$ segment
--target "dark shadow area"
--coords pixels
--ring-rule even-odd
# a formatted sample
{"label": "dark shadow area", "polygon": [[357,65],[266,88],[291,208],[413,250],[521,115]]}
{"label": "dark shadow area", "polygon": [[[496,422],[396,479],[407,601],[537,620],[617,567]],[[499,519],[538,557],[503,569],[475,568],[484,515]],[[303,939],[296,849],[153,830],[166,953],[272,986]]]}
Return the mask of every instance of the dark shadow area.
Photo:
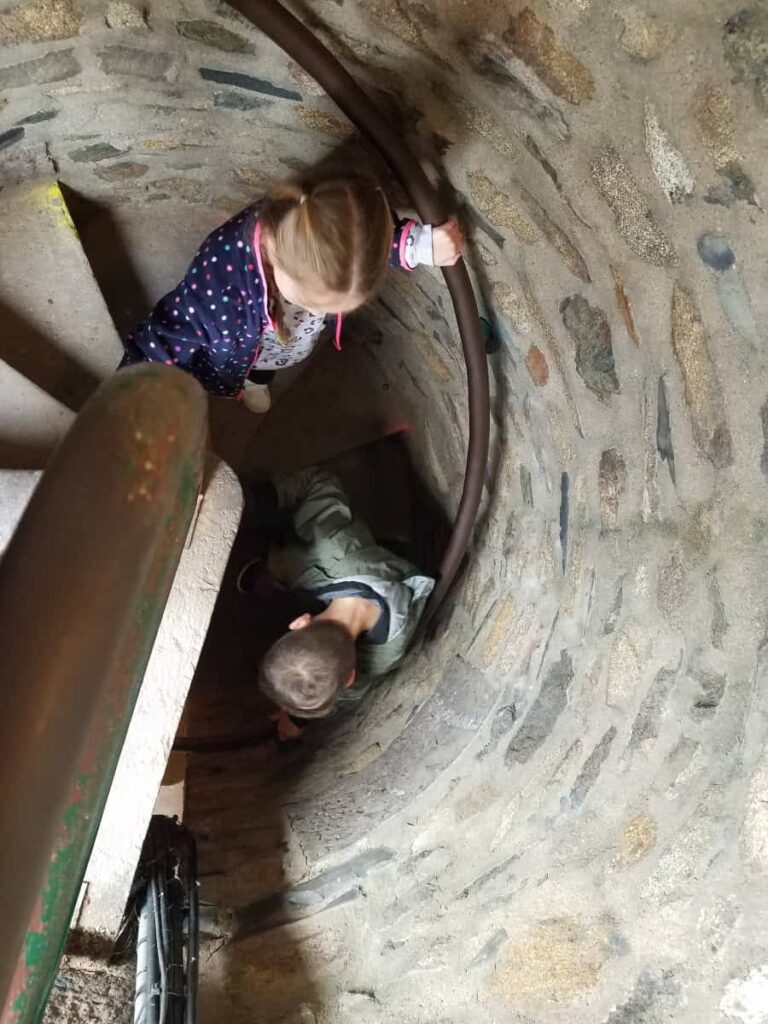
{"label": "dark shadow area", "polygon": [[74,410],[78,410],[97,386],[99,382],[86,366],[58,347],[55,341],[44,334],[33,325],[19,312],[0,301],[0,358],[9,365],[65,406]]}
{"label": "dark shadow area", "polygon": [[108,206],[89,199],[62,184],[62,192],[77,228],[85,252],[88,257],[92,271],[116,326],[118,333],[122,337],[147,315],[151,308],[152,303],[143,286],[134,264],[132,252]]}

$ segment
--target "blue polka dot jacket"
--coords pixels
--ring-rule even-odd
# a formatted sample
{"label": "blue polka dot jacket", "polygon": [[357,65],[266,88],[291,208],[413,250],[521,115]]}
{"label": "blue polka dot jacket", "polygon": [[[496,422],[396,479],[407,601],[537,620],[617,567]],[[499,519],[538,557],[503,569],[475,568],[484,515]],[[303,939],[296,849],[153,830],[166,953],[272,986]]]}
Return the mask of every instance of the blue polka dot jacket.
{"label": "blue polka dot jacket", "polygon": [[[143,361],[162,362],[190,373],[213,395],[239,397],[249,370],[257,367],[262,333],[275,327],[270,312],[270,297],[260,253],[258,211],[256,207],[249,207],[218,228],[204,241],[182,281],[158,302],[151,314],[124,340],[125,354],[120,367]],[[412,270],[419,262],[431,262],[425,251],[425,241],[431,253],[431,230],[412,220],[396,221],[390,256],[390,265]],[[341,316],[336,318],[336,340],[339,348]]]}

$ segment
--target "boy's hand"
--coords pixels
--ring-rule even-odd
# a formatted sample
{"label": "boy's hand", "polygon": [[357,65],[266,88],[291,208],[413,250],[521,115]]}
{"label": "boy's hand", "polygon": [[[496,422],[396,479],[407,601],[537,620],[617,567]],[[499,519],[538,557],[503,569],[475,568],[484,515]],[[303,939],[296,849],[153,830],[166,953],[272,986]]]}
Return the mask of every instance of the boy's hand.
{"label": "boy's hand", "polygon": [[281,711],[271,716],[276,725],[278,740],[282,742],[289,742],[298,740],[302,736],[303,730],[294,723],[286,711]]}
{"label": "boy's hand", "polygon": [[450,266],[456,264],[461,256],[464,244],[464,238],[461,228],[456,220],[450,220],[441,225],[433,227],[432,236],[433,259],[435,266]]}

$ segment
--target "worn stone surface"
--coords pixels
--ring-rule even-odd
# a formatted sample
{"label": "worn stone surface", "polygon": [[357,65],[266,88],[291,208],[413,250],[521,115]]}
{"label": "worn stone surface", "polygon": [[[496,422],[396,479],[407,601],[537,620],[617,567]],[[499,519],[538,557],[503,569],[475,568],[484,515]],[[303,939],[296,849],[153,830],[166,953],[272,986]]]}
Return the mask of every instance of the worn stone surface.
{"label": "worn stone surface", "polygon": [[533,69],[555,94],[576,105],[593,96],[595,91],[594,79],[589,69],[557,39],[551,27],[539,19],[530,8],[526,7],[521,13],[512,19],[510,27],[504,34],[504,38],[514,53]]}
{"label": "worn stone surface", "polygon": [[176,29],[181,36],[188,40],[218,49],[228,53],[243,54],[255,54],[255,48],[249,40],[227,29],[215,22],[203,20],[185,20],[176,23]]}
{"label": "worn stone surface", "polygon": [[573,667],[571,659],[566,651],[562,651],[559,660],[551,665],[547,671],[538,694],[507,749],[505,759],[508,764],[518,763],[523,765],[533,756],[550,732],[566,705],[568,689],[573,679]]}
{"label": "worn stone surface", "polygon": [[25,135],[25,129],[22,127],[16,127],[0,133],[0,151],[22,141]]}
{"label": "worn stone surface", "polygon": [[604,400],[620,390],[615,368],[610,327],[604,313],[598,308],[592,307],[584,297],[577,294],[564,299],[560,306],[562,319],[575,345],[577,370],[587,387],[598,397]]}
{"label": "worn stone surface", "polygon": [[683,157],[672,144],[666,131],[661,127],[656,110],[650,102],[646,102],[644,126],[645,130],[645,147],[649,157],[653,171],[659,186],[671,202],[681,202],[693,195],[695,186],[695,179]]}
{"label": "worn stone surface", "polygon": [[302,95],[295,90],[289,89],[276,85],[270,81],[242,73],[203,67],[198,71],[204,80],[235,87],[253,92],[260,93],[273,98],[288,99],[299,102],[303,99]]}
{"label": "worn stone surface", "polygon": [[69,152],[69,158],[77,163],[90,162],[99,162],[104,160],[111,159],[121,156],[125,151],[117,148],[108,143],[97,143]]}
{"label": "worn stone surface", "polygon": [[657,822],[648,815],[640,815],[627,821],[623,830],[617,851],[617,865],[623,868],[627,868],[644,859],[654,848],[657,838]]}
{"label": "worn stone surface", "polygon": [[40,85],[55,82],[74,77],[80,73],[81,66],[73,50],[59,50],[22,63],[0,68],[0,90],[32,85]]}
{"label": "worn stone surface", "polygon": [[161,51],[137,49],[133,47],[118,45],[104,47],[98,54],[101,67],[105,74],[112,75],[118,75],[155,81],[159,81],[164,78],[170,69],[173,59],[170,53]]}
{"label": "worn stone surface", "polygon": [[735,253],[726,239],[722,236],[707,232],[698,239],[697,248],[700,257],[705,264],[717,274],[717,291],[724,314],[736,333],[754,349],[760,345],[761,334],[755,319],[750,299],[740,270],[736,265]]}
{"label": "worn stone surface", "polygon": [[24,0],[24,2],[13,6],[7,13],[0,6],[0,45],[9,45],[27,42],[40,42],[54,40],[67,39],[78,35],[82,22],[82,15],[74,0]]}
{"label": "worn stone surface", "polygon": [[512,941],[495,975],[494,988],[509,1001],[511,1006],[525,1005],[567,1004],[596,987],[602,969],[612,953],[608,928],[603,923],[568,917],[558,917],[539,922],[524,936],[516,941]]}
{"label": "worn stone surface", "polygon": [[140,2],[132,2],[132,0],[108,0],[105,13],[105,20],[108,27],[114,29],[145,29],[149,27],[146,7]]}
{"label": "worn stone surface", "polygon": [[596,186],[614,215],[619,233],[632,251],[639,257],[652,264],[661,266],[674,265],[679,261],[671,241],[656,225],[647,200],[640,190],[628,167],[613,147],[607,147],[598,152],[592,163],[592,176]]}
{"label": "worn stone surface", "polygon": [[521,190],[523,199],[535,223],[549,243],[555,248],[566,267],[576,276],[586,283],[590,283],[591,279],[584,258],[568,236],[551,218],[542,205],[529,193],[525,189]]}
{"label": "worn stone surface", "polygon": [[730,165],[738,165],[742,157],[735,140],[732,104],[724,90],[713,84],[709,83],[700,87],[695,98],[694,114],[696,126],[701,140],[708,151],[716,169],[723,170]]}
{"label": "worn stone surface", "polygon": [[503,90],[504,101],[516,111],[526,116],[558,140],[567,140],[570,136],[570,127],[561,110],[544,95],[535,91],[510,64],[507,51],[488,39],[479,44],[474,41],[467,45],[467,53],[472,66],[479,76],[490,84]]}
{"label": "worn stone surface", "polygon": [[533,381],[537,386],[541,387],[545,385],[549,377],[549,371],[545,356],[537,346],[532,345],[528,351],[525,361],[526,367]]}
{"label": "worn stone surface", "polygon": [[623,457],[614,449],[608,449],[601,454],[599,472],[599,486],[602,529],[615,529],[618,523],[619,506],[626,488],[626,466]]}
{"label": "worn stone surface", "polygon": [[602,767],[609,755],[616,736],[616,726],[611,726],[595,747],[583,765],[574,783],[569,796],[571,808],[577,808],[581,806],[598,777]]}
{"label": "worn stone surface", "polygon": [[610,1013],[606,1019],[605,1024],[658,1024],[671,1019],[680,1002],[682,994],[682,987],[673,968],[657,972],[643,971],[639,977],[628,999]]}
{"label": "worn stone surface", "polygon": [[768,13],[764,6],[757,4],[739,11],[727,20],[724,27],[724,54],[735,75],[735,80],[752,84],[757,99],[764,110],[768,108]]}
{"label": "worn stone surface", "polygon": [[126,181],[142,177],[148,172],[149,166],[140,162],[126,161],[103,167],[99,167],[95,173],[104,180],[111,182]]}
{"label": "worn stone surface", "polygon": [[526,303],[511,286],[503,282],[495,282],[493,286],[493,293],[495,302],[502,315],[508,319],[516,331],[522,334],[529,334],[534,326]]}
{"label": "worn stone surface", "polygon": [[494,225],[512,229],[519,240],[528,243],[535,242],[539,236],[537,230],[524,215],[517,204],[509,194],[503,191],[483,172],[477,171],[469,176],[470,191],[473,199],[481,213]]}
{"label": "worn stone surface", "polygon": [[672,309],[672,340],[674,349],[685,383],[685,392],[695,441],[702,454],[719,468],[729,465],[732,459],[732,444],[730,431],[725,416],[724,404],[720,387],[709,352],[707,334],[696,302],[691,292],[676,283],[674,287]]}
{"label": "worn stone surface", "polygon": [[659,56],[670,42],[672,34],[670,27],[656,17],[635,7],[631,6],[619,14],[624,25],[620,35],[621,48],[632,58],[643,63],[650,62]]}

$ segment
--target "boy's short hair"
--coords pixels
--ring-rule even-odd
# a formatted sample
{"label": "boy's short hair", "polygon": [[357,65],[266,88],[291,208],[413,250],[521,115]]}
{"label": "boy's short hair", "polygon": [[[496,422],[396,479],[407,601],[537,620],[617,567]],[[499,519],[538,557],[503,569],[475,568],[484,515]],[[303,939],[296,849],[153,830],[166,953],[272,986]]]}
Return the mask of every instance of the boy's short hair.
{"label": "boy's short hair", "polygon": [[326,620],[314,620],[305,627],[288,632],[271,647],[263,659],[259,681],[262,691],[281,708],[296,717],[309,718],[325,717],[333,710],[339,693],[351,677],[356,663],[355,642],[350,633],[338,623]]}

